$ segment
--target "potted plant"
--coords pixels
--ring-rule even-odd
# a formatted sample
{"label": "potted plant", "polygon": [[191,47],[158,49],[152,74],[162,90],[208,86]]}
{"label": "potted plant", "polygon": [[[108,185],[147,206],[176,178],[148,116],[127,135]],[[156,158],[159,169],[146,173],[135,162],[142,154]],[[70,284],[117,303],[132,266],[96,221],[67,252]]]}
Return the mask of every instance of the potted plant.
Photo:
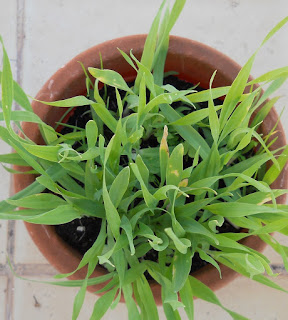
{"label": "potted plant", "polygon": [[[238,273],[275,288],[283,290],[262,274],[273,275],[268,259],[260,253],[265,242],[279,253],[287,265],[287,248],[274,241],[271,232],[278,231],[286,234],[288,207],[284,204],[287,185],[287,173],[282,171],[286,164],[288,151],[282,129],[273,106],[276,99],[266,100],[287,78],[287,68],[274,70],[254,80],[248,77],[256,52],[241,70],[238,65],[212,49],[190,40],[168,36],[186,1],[176,0],[173,9],[169,11],[164,0],[148,35],[115,40],[95,47],[78,56],[51,78],[42,89],[31,106],[27,97],[12,79],[8,56],[3,46],[3,69],[1,74],[3,119],[6,126],[0,127],[0,137],[16,151],[0,157],[2,162],[13,164],[15,172],[14,185],[16,194],[0,204],[1,219],[18,219],[28,222],[27,227],[32,237],[42,252],[61,273],[57,278],[69,277],[74,280],[54,282],[59,285],[81,286],[74,304],[73,319],[77,319],[87,288],[103,296],[97,300],[91,319],[100,319],[109,307],[125,300],[130,319],[158,319],[157,305],[162,302],[167,319],[179,319],[178,308],[184,307],[189,319],[193,319],[193,296],[221,305],[211,290],[223,285]],[[55,231],[77,221],[76,230],[85,234],[82,217],[89,217],[88,224],[93,223],[96,239],[82,256],[61,239]],[[269,33],[263,44],[288,20],[284,19]],[[12,111],[13,98],[24,108],[20,111]],[[245,318],[225,308],[234,319]],[[197,261],[202,268],[191,273]],[[261,92],[261,85],[269,83],[266,92]],[[15,132],[12,122],[17,124],[20,132]]]}

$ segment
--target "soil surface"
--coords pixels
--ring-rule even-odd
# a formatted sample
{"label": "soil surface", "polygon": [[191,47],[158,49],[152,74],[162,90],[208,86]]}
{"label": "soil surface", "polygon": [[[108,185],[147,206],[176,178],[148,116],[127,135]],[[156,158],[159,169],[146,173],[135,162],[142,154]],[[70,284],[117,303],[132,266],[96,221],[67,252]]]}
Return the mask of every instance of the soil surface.
{"label": "soil surface", "polygon": [[[62,225],[55,226],[55,229],[58,235],[68,244],[82,254],[84,254],[94,243],[99,233],[101,225],[101,219],[92,217],[84,217]],[[75,108],[74,114],[68,119],[68,124],[77,126],[83,128],[85,128],[86,123],[92,118],[89,105],[83,107]],[[169,76],[164,79],[164,84],[169,84],[178,89],[185,90],[194,86],[194,85],[185,81],[181,80],[174,76]],[[99,94],[109,96],[109,109],[115,112],[117,111],[117,102],[114,88],[107,87],[107,91],[101,90]],[[198,252],[193,256],[191,272],[198,270],[208,264],[200,258]],[[239,231],[228,222],[226,220],[221,228],[217,228],[220,233],[227,232],[237,232]],[[158,257],[158,252],[152,249],[142,258],[148,260],[157,261]],[[145,141],[141,146],[145,148],[149,147],[157,146],[158,144],[157,140],[153,137],[150,141]],[[104,131],[105,138],[111,139],[113,133],[106,127]],[[72,131],[72,129],[68,127],[64,127],[61,131],[63,135]],[[200,103],[200,108],[207,108],[207,103]],[[222,103],[222,100],[217,99],[213,102],[217,105]],[[175,108],[177,107],[177,102],[171,105]],[[120,92],[123,99],[125,93],[120,91]],[[197,86],[197,91],[204,90],[198,87]],[[149,280],[149,275],[145,274]]]}

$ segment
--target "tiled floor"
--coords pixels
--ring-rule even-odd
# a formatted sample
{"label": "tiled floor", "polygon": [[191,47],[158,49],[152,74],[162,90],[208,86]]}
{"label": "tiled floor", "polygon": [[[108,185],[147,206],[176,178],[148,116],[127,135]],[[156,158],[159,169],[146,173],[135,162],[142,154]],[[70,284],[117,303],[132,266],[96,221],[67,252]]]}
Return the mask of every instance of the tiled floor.
{"label": "tiled floor", "polygon": [[[60,67],[78,53],[95,44],[124,35],[147,32],[153,16],[161,1],[109,0],[86,0],[81,2],[77,0],[0,0],[0,33],[3,37],[10,57],[14,76],[30,95],[35,95],[45,81]],[[23,225],[19,223],[0,221],[0,320],[33,320],[44,319],[67,320],[71,318],[73,297],[76,293],[75,289],[55,287],[35,282],[29,282],[14,278],[8,266],[6,255],[8,254],[17,273],[21,276],[36,280],[50,279],[55,272],[47,263],[30,239]],[[287,0],[212,0],[190,1],[186,3],[186,8],[172,33],[203,42],[229,55],[242,65],[268,32],[287,12],[288,7]],[[287,302],[288,296],[283,293],[261,286],[243,278],[239,278],[225,288],[219,291],[219,296],[223,304],[256,320],[287,320]],[[288,40],[286,27],[269,42],[261,51],[254,66],[253,75],[258,75],[273,68],[287,65]],[[223,320],[231,318],[223,310],[201,301],[196,301],[196,320]],[[288,289],[288,276],[283,267],[281,260],[272,250],[266,249],[274,269],[283,274],[276,281]],[[5,199],[9,193],[9,175],[0,167],[0,200]],[[120,305],[114,310],[110,310],[104,319],[127,319],[127,313],[124,305]],[[87,294],[85,306],[79,318],[83,320],[89,319],[95,298],[92,294]],[[277,105],[278,111],[288,104],[288,83],[279,92],[283,97]],[[282,120],[288,134],[288,112],[286,108]],[[0,141],[1,153],[8,152],[8,148]],[[161,319],[165,319],[163,311],[160,307]],[[287,239],[279,238],[282,242],[287,244]]]}

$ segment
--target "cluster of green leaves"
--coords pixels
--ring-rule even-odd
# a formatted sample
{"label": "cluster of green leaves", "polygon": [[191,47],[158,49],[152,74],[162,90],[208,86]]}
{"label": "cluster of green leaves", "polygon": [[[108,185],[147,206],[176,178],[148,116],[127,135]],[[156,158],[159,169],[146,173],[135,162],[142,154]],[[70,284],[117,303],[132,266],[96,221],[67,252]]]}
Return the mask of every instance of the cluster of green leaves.
{"label": "cluster of green leaves", "polygon": [[[288,206],[276,204],[276,199],[288,190],[272,190],[269,186],[279,175],[287,160],[288,147],[270,151],[277,137],[274,129],[266,137],[256,131],[278,98],[267,101],[267,97],[275,92],[288,77],[288,67],[271,71],[252,81],[248,79],[257,51],[246,63],[231,86],[212,89],[214,73],[208,89],[199,92],[194,88],[179,91],[171,85],[163,85],[164,67],[169,41],[169,34],[184,5],[185,0],[176,0],[172,10],[163,2],[149,32],[141,59],[137,60],[132,51],[128,54],[119,50],[126,62],[136,70],[137,76],[131,88],[117,71],[89,67],[89,73],[96,79],[93,84],[87,73],[87,97],[81,96],[45,104],[70,108],[90,105],[91,118],[84,128],[73,127],[72,133],[63,134],[44,123],[34,114],[27,96],[13,79],[7,54],[3,45],[3,69],[1,73],[2,100],[0,118],[5,123],[0,128],[0,138],[11,146],[16,152],[0,156],[1,163],[32,167],[30,172],[39,175],[30,186],[0,204],[0,219],[22,220],[38,224],[58,225],[86,216],[101,218],[101,229],[95,243],[84,255],[77,269],[69,274],[56,276],[60,279],[71,275],[81,268],[88,266],[87,278],[77,281],[57,281],[52,284],[81,287],[74,301],[73,319],[78,318],[88,285],[107,283],[98,293],[104,293],[96,302],[91,319],[101,319],[109,307],[114,308],[123,294],[128,309],[129,319],[158,319],[158,312],[146,274],[161,285],[163,306],[167,319],[180,319],[178,308],[183,307],[189,319],[194,319],[193,297],[198,297],[221,307],[235,319],[247,319],[224,307],[209,288],[191,275],[192,259],[195,254],[216,268],[221,278],[220,263],[254,280],[274,288],[285,291],[262,274],[274,275],[265,256],[237,241],[256,234],[281,255],[288,272],[288,248],[278,243],[270,233],[276,231],[288,235]],[[20,121],[37,123],[47,145],[37,145],[22,132]],[[109,109],[109,99],[99,93],[99,83],[115,88],[117,110]],[[247,229],[247,232],[218,233],[226,220],[238,229]],[[107,269],[107,275],[96,278],[90,278],[98,263]],[[287,17],[271,31],[262,44],[287,22]],[[151,250],[156,253],[157,261],[144,259]],[[252,88],[256,84],[267,84],[267,90],[261,95],[261,87]],[[226,95],[223,103],[214,106],[214,99]],[[22,110],[12,111],[13,99],[21,106]],[[157,146],[147,146],[151,140],[157,140]],[[273,165],[266,171],[267,161],[272,161]],[[107,138],[104,132],[112,132],[112,139]],[[207,108],[200,107],[201,101],[207,103]],[[257,109],[257,114],[251,121],[251,116]],[[252,89],[247,93],[243,93],[246,87]],[[51,193],[42,193],[47,188]],[[177,107],[170,106],[177,101]]]}

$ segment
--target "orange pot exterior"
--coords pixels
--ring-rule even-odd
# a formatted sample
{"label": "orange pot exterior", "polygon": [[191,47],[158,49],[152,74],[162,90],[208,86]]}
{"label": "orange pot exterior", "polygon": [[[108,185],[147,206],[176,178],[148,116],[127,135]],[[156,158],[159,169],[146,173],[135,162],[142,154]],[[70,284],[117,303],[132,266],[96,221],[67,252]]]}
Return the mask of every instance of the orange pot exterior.
{"label": "orange pot exterior", "polygon": [[[146,35],[136,35],[116,39],[97,45],[78,55],[54,74],[46,83],[39,92],[36,98],[43,101],[52,101],[69,98],[76,95],[82,95],[86,91],[85,76],[78,61],[82,62],[86,68],[91,67],[100,67],[99,52],[102,56],[103,64],[105,69],[112,69],[118,72],[126,79],[130,80],[134,78],[136,74],[134,69],[128,65],[117,49],[119,48],[128,54],[132,48],[134,56],[140,58],[142,53]],[[212,48],[192,40],[171,36],[168,54],[165,67],[166,71],[177,71],[180,78],[193,83],[200,83],[201,87],[208,88],[210,79],[214,71],[218,70],[213,83],[214,87],[230,85],[240,70],[240,66],[226,56]],[[29,234],[42,253],[52,265],[61,273],[67,273],[76,269],[81,259],[81,255],[66,244],[55,232],[53,226],[26,224]],[[221,288],[236,277],[237,273],[221,264],[222,278],[220,280],[218,271],[213,267],[209,265],[192,274],[213,290]],[[35,112],[42,120],[51,125],[60,119],[67,109],[63,108],[55,108],[33,101],[32,105]],[[14,189],[15,193],[26,187],[34,180],[34,176],[22,175],[14,175]],[[273,107],[260,129],[263,134],[267,134],[274,126],[278,119],[278,115]],[[37,143],[43,143],[37,125],[24,123],[23,128],[28,137]],[[258,251],[262,251],[266,245],[257,237],[253,236],[243,239],[242,243]],[[287,167],[285,167],[280,177],[273,183],[272,188],[283,189],[288,189],[288,176]],[[286,145],[285,134],[280,122],[277,127],[278,139],[274,145],[273,149]],[[161,304],[161,287],[155,283],[150,284],[157,304]],[[85,267],[73,275],[70,279],[83,279],[87,273]],[[89,291],[94,292],[102,288],[104,284],[88,287]],[[99,268],[95,270],[92,277],[102,275],[106,272]],[[283,196],[278,199],[278,203],[284,204],[287,198]]]}

